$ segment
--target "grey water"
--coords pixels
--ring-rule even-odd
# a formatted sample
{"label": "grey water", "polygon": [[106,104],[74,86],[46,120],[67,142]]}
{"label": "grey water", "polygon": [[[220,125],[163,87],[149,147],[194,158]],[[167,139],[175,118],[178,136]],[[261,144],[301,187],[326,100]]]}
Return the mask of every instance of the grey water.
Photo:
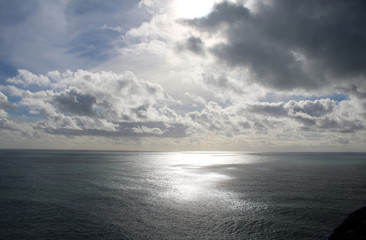
{"label": "grey water", "polygon": [[366,205],[366,153],[290,153],[256,154],[220,152],[118,152],[84,151],[19,150],[0,150],[0,239],[326,239],[350,212]]}

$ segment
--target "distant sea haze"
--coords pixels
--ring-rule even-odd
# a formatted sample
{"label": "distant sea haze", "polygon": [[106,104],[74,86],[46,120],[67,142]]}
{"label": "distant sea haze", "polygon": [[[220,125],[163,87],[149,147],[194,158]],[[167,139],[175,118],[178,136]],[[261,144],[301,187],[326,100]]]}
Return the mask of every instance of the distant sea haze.
{"label": "distant sea haze", "polygon": [[350,212],[365,205],[366,193],[366,153],[288,153],[262,154],[191,152],[114,152],[90,151],[11,150],[0,150],[0,239],[167,239],[326,239]]}

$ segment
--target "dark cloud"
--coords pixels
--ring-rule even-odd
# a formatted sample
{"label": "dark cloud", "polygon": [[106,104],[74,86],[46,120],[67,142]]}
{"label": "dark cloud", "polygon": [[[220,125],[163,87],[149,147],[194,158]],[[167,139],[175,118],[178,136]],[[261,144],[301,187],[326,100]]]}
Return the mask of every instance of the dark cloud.
{"label": "dark cloud", "polygon": [[225,41],[214,46],[211,51],[219,60],[233,67],[244,67],[249,68],[254,76],[255,81],[265,85],[280,89],[292,89],[297,88],[312,89],[345,82],[358,78],[356,82],[365,80],[366,64],[363,57],[366,50],[366,2],[361,0],[348,1],[340,0],[319,0],[302,1],[280,0],[262,2],[258,3],[255,11],[251,11],[242,5],[233,3],[225,2],[216,5],[211,13],[205,17],[186,21],[191,25],[203,31],[207,31],[211,33],[223,33]]}
{"label": "dark cloud", "polygon": [[227,2],[224,2],[219,4],[215,5],[212,12],[208,16],[187,21],[190,24],[202,29],[209,31],[217,31],[217,28],[222,26],[224,24],[232,24],[237,22],[246,20],[249,16],[250,11],[244,6]]}
{"label": "dark cloud", "polygon": [[353,84],[350,85],[346,87],[338,87],[337,89],[348,94],[355,96],[359,99],[366,99],[366,89],[362,89],[362,88]]}
{"label": "dark cloud", "polygon": [[142,105],[135,108],[133,108],[132,107],[131,112],[137,116],[137,118],[142,119],[147,119],[148,115],[148,111],[150,107],[149,104],[146,103]]}
{"label": "dark cloud", "polygon": [[180,50],[188,50],[198,55],[204,55],[205,51],[204,46],[204,44],[201,38],[197,38],[197,37],[192,36],[189,38],[183,43],[177,45],[177,49]]}
{"label": "dark cloud", "polygon": [[305,116],[292,116],[293,119],[302,124],[303,124],[302,130],[303,129],[304,130],[310,130],[310,127],[312,127],[316,125],[316,120]]}
{"label": "dark cloud", "polygon": [[322,99],[324,100],[306,101],[302,101],[298,102],[294,101],[290,101],[287,105],[287,108],[291,109],[291,112],[294,114],[299,113],[303,113],[312,117],[320,117],[332,112],[333,112],[334,108],[335,102],[328,99]]}
{"label": "dark cloud", "polygon": [[286,103],[282,102],[278,103],[259,103],[249,106],[248,109],[250,112],[255,113],[267,115],[274,117],[295,116],[306,116],[310,118],[319,117],[324,116],[333,112],[336,104],[336,102],[329,99],[322,99],[320,100],[310,101],[310,100],[295,102],[297,101],[292,100]]}
{"label": "dark cloud", "polygon": [[69,113],[78,115],[83,116],[83,115],[88,116],[95,116],[96,112],[93,110],[93,106],[96,102],[96,98],[94,96],[83,93],[76,89],[73,89],[66,91],[58,95],[54,96],[53,100],[55,105],[61,112],[65,113]]}
{"label": "dark cloud", "polygon": [[280,117],[287,116],[288,114],[288,110],[284,108],[284,103],[261,103],[253,105],[252,105],[248,107],[249,112],[273,116],[276,117]]}
{"label": "dark cloud", "polygon": [[319,128],[325,130],[330,130],[328,129],[334,130],[338,132],[345,133],[353,133],[356,131],[364,130],[365,128],[362,122],[357,120],[355,121],[344,120],[338,121],[334,119],[331,119],[327,117],[323,119],[322,119],[319,124]]}
{"label": "dark cloud", "polygon": [[337,103],[329,99],[322,99],[320,100],[311,101],[309,100],[296,102],[292,100],[286,103],[282,102],[278,103],[259,103],[251,105],[247,108],[248,112],[266,116],[268,118],[285,118],[295,120],[303,125],[301,129],[305,131],[313,130],[317,129],[322,131],[325,130],[330,130],[343,133],[350,133],[361,130],[365,128],[362,122],[358,119],[350,120],[337,115],[343,115],[338,113],[336,115],[332,114],[337,111]]}

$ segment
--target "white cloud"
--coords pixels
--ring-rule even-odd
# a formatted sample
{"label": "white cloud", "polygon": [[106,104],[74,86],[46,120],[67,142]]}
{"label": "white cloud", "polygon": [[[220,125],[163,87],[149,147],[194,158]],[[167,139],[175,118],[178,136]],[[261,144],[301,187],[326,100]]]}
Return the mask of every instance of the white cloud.
{"label": "white cloud", "polygon": [[[133,133],[137,133],[136,128],[146,133],[155,134],[164,134],[159,128],[149,128],[143,123],[163,122],[167,124],[171,123],[170,128],[179,122],[179,116],[167,105],[176,103],[160,86],[137,78],[130,71],[123,74],[117,74],[110,72],[94,73],[82,70],[75,72],[68,71],[61,74],[54,71],[44,75],[38,75],[22,70],[15,78],[11,78],[8,82],[15,85],[3,88],[11,95],[21,97],[17,105],[21,107],[26,107],[31,115],[39,115],[44,119],[37,122],[37,127],[47,132],[60,133],[67,129],[66,135],[71,130],[86,131],[90,134],[94,134],[90,130],[96,131],[104,131],[106,136],[116,131],[115,137],[121,131]],[[16,86],[23,87],[31,84],[40,87],[47,85],[48,89],[31,91],[21,89]],[[122,126],[124,122],[129,123],[136,123],[135,127],[125,130]],[[7,98],[3,93],[0,98],[5,102]],[[104,135],[101,132],[94,133]],[[141,121],[141,126],[137,125]]]}
{"label": "white cloud", "polygon": [[132,131],[136,133],[147,133],[152,134],[159,135],[163,134],[163,131],[161,129],[157,128],[150,128],[143,125],[141,126],[140,126],[132,128]]}
{"label": "white cloud", "polygon": [[1,115],[5,115],[7,113],[3,110],[5,110],[13,109],[15,107],[8,101],[8,97],[5,95],[0,91],[0,109],[2,113]]}
{"label": "white cloud", "polygon": [[101,29],[104,30],[110,30],[115,31],[120,33],[126,31],[121,27],[117,26],[115,27],[109,26],[105,24],[104,24]]}
{"label": "white cloud", "polygon": [[[356,145],[353,139],[361,138],[365,128],[364,105],[356,96],[339,102],[327,98],[312,100],[289,100],[285,102],[260,102],[254,98],[248,98],[239,94],[217,101],[189,92],[181,93],[185,97],[181,103],[168,95],[160,85],[138,78],[131,72],[120,74],[109,72],[93,72],[79,70],[75,72],[68,71],[61,73],[54,71],[43,75],[39,75],[22,71],[15,78],[9,79],[9,85],[1,87],[0,102],[4,109],[1,113],[1,131],[5,134],[11,131],[18,132],[19,138],[26,136],[49,138],[67,136],[74,137],[79,136],[79,142],[82,136],[112,139],[118,142],[120,138],[132,139],[137,138],[141,139],[140,144],[152,144],[157,147],[156,143],[150,142],[147,137],[158,137],[165,145],[168,138],[172,146],[179,148],[174,141],[181,138],[180,142],[188,147],[195,148],[199,146],[203,148],[219,147],[229,144],[233,148],[241,148],[239,143],[258,149],[268,145],[285,148],[295,141],[299,145],[310,146],[315,141],[327,147]],[[15,123],[5,111],[9,106],[25,109],[34,119],[32,123]],[[29,84],[34,86],[34,90],[21,89]],[[16,101],[9,103],[8,96],[15,97]],[[191,107],[195,102],[201,107]],[[191,104],[189,107],[181,104]],[[41,88],[46,85],[46,89]]]}
{"label": "white cloud", "polygon": [[8,79],[7,81],[16,85],[19,85],[23,87],[28,87],[31,85],[36,85],[40,87],[47,87],[50,83],[48,77],[44,75],[37,75],[26,70],[22,69],[18,70],[18,75],[15,77]]}
{"label": "white cloud", "polygon": [[8,116],[7,112],[2,109],[0,109],[0,118],[6,118]]}

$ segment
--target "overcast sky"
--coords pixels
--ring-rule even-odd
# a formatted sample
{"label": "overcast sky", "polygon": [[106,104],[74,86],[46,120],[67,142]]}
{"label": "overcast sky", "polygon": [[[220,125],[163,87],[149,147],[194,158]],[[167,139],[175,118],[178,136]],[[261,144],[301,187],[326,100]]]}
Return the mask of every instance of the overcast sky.
{"label": "overcast sky", "polygon": [[92,0],[1,0],[0,8],[0,148],[41,148],[137,150],[180,150],[293,151],[366,151],[366,0],[311,0],[305,1],[283,0],[204,0],[110,0],[106,1]]}

